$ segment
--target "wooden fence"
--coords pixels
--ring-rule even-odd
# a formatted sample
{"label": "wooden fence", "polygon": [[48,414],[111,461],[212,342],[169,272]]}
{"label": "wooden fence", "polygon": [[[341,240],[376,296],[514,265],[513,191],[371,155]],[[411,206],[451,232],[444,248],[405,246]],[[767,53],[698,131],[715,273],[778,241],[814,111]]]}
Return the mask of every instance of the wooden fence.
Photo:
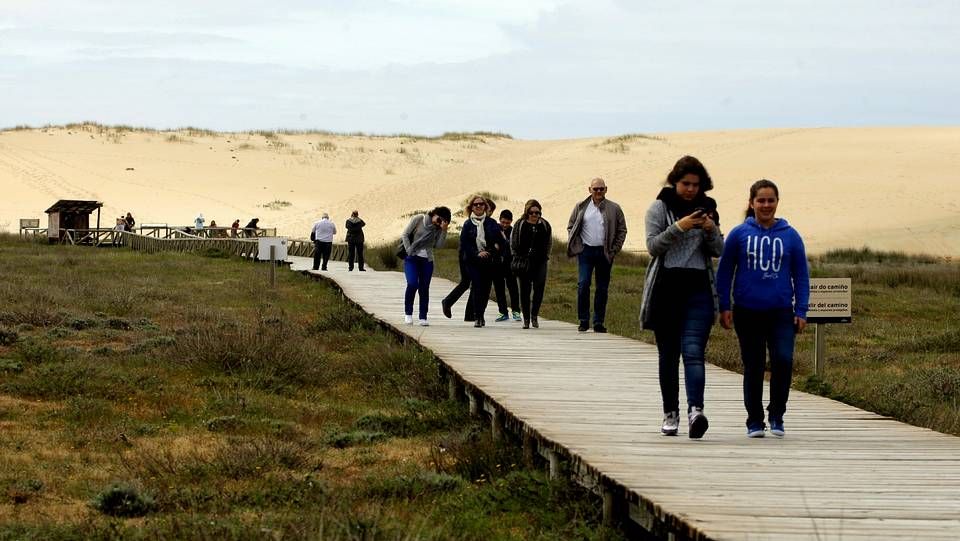
{"label": "wooden fence", "polygon": [[[174,234],[176,238],[162,238],[126,232],[115,232],[122,235],[121,244],[132,249],[152,253],[167,251],[201,253],[216,251],[250,259],[255,259],[258,255],[259,241],[255,239],[231,238],[203,238]],[[287,256],[313,257],[315,247],[312,241],[296,239],[287,239]],[[347,259],[348,248],[346,244],[334,244],[332,248],[331,259],[342,261]]]}

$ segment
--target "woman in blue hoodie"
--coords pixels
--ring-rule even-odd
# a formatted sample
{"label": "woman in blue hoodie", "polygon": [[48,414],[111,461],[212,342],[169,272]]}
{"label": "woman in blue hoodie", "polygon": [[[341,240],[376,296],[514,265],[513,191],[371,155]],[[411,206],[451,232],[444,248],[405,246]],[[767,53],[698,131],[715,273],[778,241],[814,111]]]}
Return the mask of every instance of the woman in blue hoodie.
{"label": "woman in blue hoodie", "polygon": [[[739,342],[744,370],[744,402],[747,412],[747,435],[752,438],[764,436],[763,390],[766,350],[770,352],[771,375],[769,404],[767,408],[771,434],[777,437],[785,436],[783,418],[791,384],[795,335],[805,328],[809,297],[809,275],[804,245],[799,233],[783,219],[775,217],[780,195],[773,181],[762,179],[751,185],[746,221],[731,231],[727,237],[718,267],[717,278],[721,324],[726,330],[735,327]],[[731,311],[731,284],[734,305]]]}

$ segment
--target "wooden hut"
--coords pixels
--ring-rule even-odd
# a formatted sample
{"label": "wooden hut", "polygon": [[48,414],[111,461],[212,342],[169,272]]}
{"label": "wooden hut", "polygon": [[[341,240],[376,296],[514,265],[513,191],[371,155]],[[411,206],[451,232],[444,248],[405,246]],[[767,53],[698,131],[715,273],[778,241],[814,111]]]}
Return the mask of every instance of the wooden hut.
{"label": "wooden hut", "polygon": [[52,242],[60,242],[66,229],[90,229],[90,214],[95,210],[97,211],[96,228],[99,229],[100,223],[100,210],[103,204],[102,202],[81,200],[60,200],[44,212],[48,213],[48,239]]}

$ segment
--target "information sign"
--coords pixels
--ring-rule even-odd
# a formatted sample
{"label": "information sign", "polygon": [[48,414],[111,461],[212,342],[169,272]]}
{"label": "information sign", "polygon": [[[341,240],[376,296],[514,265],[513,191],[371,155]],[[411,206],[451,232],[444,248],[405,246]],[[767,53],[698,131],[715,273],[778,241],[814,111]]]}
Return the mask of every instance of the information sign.
{"label": "information sign", "polygon": [[851,278],[811,278],[810,283],[810,296],[807,323],[850,323],[852,319],[852,303]]}

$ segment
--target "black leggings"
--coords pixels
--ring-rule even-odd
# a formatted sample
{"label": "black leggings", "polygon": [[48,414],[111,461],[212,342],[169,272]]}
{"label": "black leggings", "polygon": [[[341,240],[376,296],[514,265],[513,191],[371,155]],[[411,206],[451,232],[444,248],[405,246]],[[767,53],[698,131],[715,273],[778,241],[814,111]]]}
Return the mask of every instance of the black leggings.
{"label": "black leggings", "polygon": [[[542,303],[547,275],[547,261],[536,262],[531,261],[531,265],[528,271],[519,275],[520,294],[523,319],[528,320],[532,317],[537,317]],[[531,291],[532,293],[532,306],[531,303]]]}

